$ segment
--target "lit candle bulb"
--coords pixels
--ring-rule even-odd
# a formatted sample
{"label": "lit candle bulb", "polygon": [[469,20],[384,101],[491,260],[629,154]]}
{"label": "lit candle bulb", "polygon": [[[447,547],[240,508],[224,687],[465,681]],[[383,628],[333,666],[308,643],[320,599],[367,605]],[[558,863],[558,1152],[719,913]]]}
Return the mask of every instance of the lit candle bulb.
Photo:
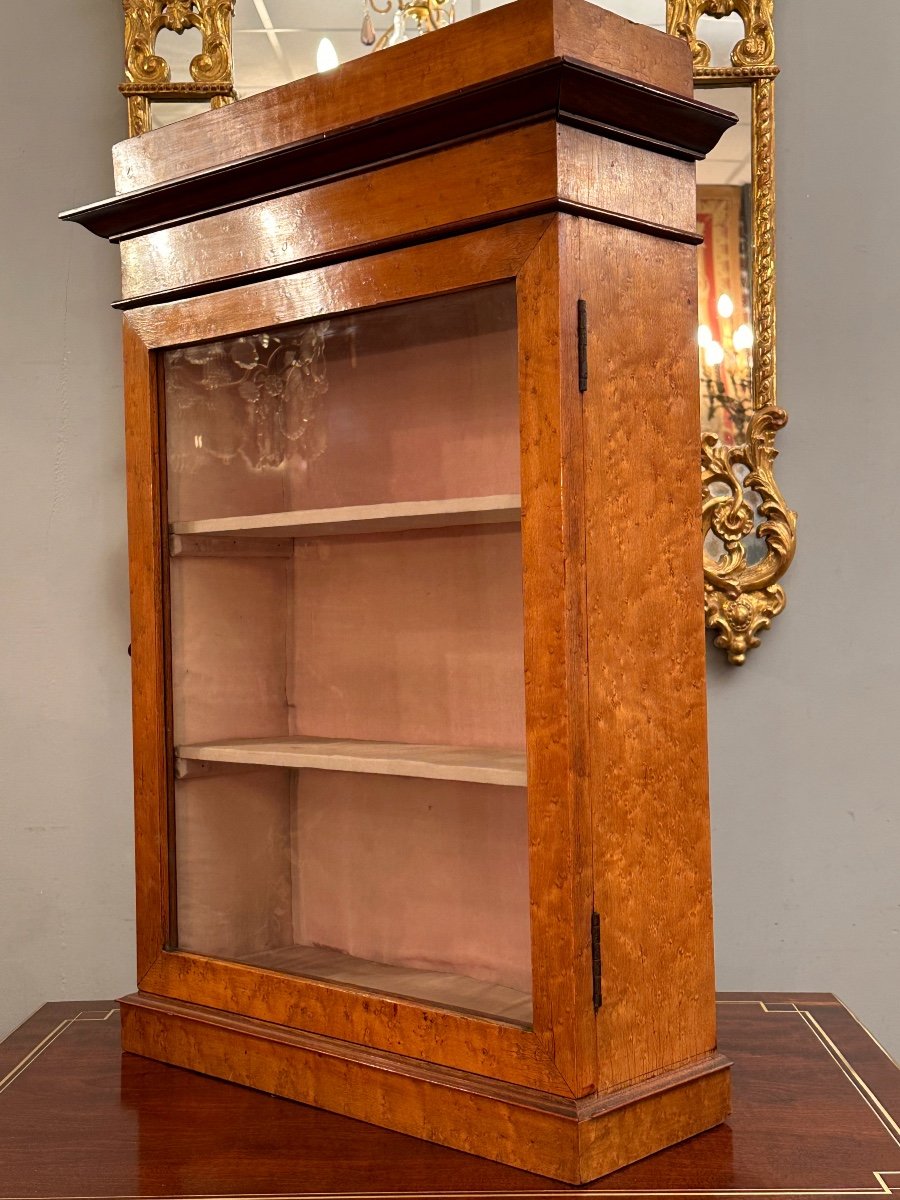
{"label": "lit candle bulb", "polygon": [[698,329],[697,340],[698,344],[701,349],[705,349],[712,343],[713,339],[711,328],[707,325],[701,324]]}
{"label": "lit candle bulb", "polygon": [[709,345],[705,348],[704,355],[707,366],[712,367],[720,366],[724,362],[725,354],[723,347],[718,341],[711,341]]}
{"label": "lit candle bulb", "polygon": [[753,345],[754,340],[752,330],[748,324],[742,324],[734,331],[733,342],[736,351],[740,352],[749,351]]}
{"label": "lit candle bulb", "polygon": [[734,313],[734,302],[727,293],[723,293],[719,298],[717,308],[719,315],[725,319],[730,319]]}
{"label": "lit candle bulb", "polygon": [[331,70],[340,65],[340,61],[336,50],[330,38],[326,36],[321,38],[318,46],[316,58],[317,70],[320,74]]}

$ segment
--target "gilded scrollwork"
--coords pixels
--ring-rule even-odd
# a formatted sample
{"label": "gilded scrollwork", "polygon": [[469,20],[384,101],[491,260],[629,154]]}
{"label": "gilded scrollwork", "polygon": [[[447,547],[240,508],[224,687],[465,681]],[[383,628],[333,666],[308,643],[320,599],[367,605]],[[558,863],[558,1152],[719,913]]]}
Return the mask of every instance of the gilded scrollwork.
{"label": "gilded scrollwork", "polygon": [[[232,56],[232,24],[235,0],[122,0],[125,17],[125,81],[119,89],[128,99],[129,131],[131,136],[146,132],[150,125],[150,104],[155,101],[209,101],[215,108],[234,100]],[[201,50],[190,62],[191,82],[172,83],[170,65],[156,51],[156,39],[163,28],[178,34],[196,28],[202,36]]]}
{"label": "gilded scrollwork", "polygon": [[[744,440],[733,446],[722,445],[711,432],[702,438],[703,527],[707,542],[716,538],[720,552],[705,554],[706,622],[716,632],[715,643],[735,666],[743,663],[749,651],[760,644],[759,635],[785,607],[786,597],[780,581],[794,559],[797,515],[789,509],[774,477],[775,437],[787,422],[787,415],[776,403],[776,377],[774,82],[776,78],[773,0],[668,0],[668,30],[690,45],[698,84],[751,87],[753,91],[753,254],[751,276],[754,340],[753,409]],[[732,49],[730,67],[711,67],[711,48],[696,35],[701,16],[726,17],[735,12],[743,19],[744,36]],[[747,538],[761,540],[766,549],[761,561],[751,563],[746,552]]]}
{"label": "gilded scrollwork", "polygon": [[[775,479],[773,466],[777,453],[775,438],[788,419],[784,411],[772,405],[756,410],[750,420],[745,441],[734,447],[723,446],[712,433],[702,437],[703,535],[711,534],[721,543],[722,553],[716,558],[706,555],[706,613],[708,626],[719,631],[715,643],[736,666],[743,663],[749,650],[760,644],[758,635],[785,606],[785,594],[778,582],[793,560],[796,542],[796,515],[789,509]],[[745,545],[754,532],[767,545],[763,561],[749,565]]]}
{"label": "gilded scrollwork", "polygon": [[696,69],[709,68],[711,61],[711,48],[697,36],[697,25],[702,16],[721,18],[737,13],[744,23],[744,36],[733,48],[731,56],[733,67],[756,68],[774,65],[775,57],[773,13],[774,0],[668,0],[668,32],[689,42]]}

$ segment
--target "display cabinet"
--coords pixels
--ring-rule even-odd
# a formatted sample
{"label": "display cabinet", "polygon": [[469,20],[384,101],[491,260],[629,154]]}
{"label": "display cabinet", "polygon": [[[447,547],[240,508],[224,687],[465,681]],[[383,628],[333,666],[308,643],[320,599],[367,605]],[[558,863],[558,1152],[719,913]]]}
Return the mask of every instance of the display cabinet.
{"label": "display cabinet", "polygon": [[698,452],[694,161],[713,145],[732,118],[692,99],[691,57],[685,44],[576,0],[523,0],[432,36],[116,146],[117,196],[66,215],[122,245],[133,645],[139,992],[122,1000],[124,1049],[279,1094],[566,1180],[586,1181],[720,1122],[729,1110],[728,1064],[715,1050]]}

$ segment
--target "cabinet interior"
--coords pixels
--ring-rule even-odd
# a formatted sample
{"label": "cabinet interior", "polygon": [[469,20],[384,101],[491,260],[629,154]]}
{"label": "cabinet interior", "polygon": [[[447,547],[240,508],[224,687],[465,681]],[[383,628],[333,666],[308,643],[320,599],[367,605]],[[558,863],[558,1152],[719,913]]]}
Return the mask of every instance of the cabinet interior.
{"label": "cabinet interior", "polygon": [[526,1024],[531,1019],[531,987],[519,468],[518,356],[514,283],[509,283],[166,352],[165,367],[178,946],[184,950]]}

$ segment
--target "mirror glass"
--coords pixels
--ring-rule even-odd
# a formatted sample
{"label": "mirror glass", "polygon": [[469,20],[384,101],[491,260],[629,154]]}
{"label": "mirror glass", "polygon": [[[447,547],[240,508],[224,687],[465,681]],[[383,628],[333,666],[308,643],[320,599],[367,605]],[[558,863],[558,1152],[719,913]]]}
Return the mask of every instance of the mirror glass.
{"label": "mirror glass", "polygon": [[699,321],[698,338],[701,375],[701,409],[704,432],[714,432],[721,443],[731,446],[743,442],[752,407],[753,332],[752,328],[751,271],[753,247],[751,90],[747,88],[698,88],[703,101],[738,113],[740,123],[728,131],[707,160],[698,164],[698,231],[705,239],[699,251]]}
{"label": "mirror glass", "polygon": [[[236,0],[233,30],[234,76],[239,97],[245,97],[370,53],[381,38],[417,36],[418,27],[411,17],[402,29],[395,23],[397,4],[382,0],[366,3],[361,0]],[[601,6],[629,19],[665,30],[666,21],[666,0],[603,0]],[[159,41],[160,52],[171,66],[173,80],[190,80],[190,58],[199,51],[193,40],[163,31]],[[152,111],[153,126],[167,124],[205,110],[205,104],[155,104]],[[515,0],[456,0],[454,7],[457,21],[506,5]]]}
{"label": "mirror glass", "polygon": [[[744,443],[753,407],[753,370],[754,336],[752,317],[753,213],[752,208],[752,87],[707,87],[699,86],[697,95],[707,103],[736,112],[740,122],[726,133],[708,159],[698,164],[698,230],[704,240],[698,251],[699,309],[698,340],[700,375],[701,426],[704,433],[713,433],[721,444],[730,448]],[[744,543],[749,566],[765,556],[765,542],[751,534]],[[753,492],[745,495],[753,510],[754,532],[760,526],[759,499]],[[707,552],[718,558],[725,548],[712,533],[707,538]],[[729,495],[727,484],[712,484],[711,495]],[[738,476],[746,474],[746,468],[737,465]]]}

